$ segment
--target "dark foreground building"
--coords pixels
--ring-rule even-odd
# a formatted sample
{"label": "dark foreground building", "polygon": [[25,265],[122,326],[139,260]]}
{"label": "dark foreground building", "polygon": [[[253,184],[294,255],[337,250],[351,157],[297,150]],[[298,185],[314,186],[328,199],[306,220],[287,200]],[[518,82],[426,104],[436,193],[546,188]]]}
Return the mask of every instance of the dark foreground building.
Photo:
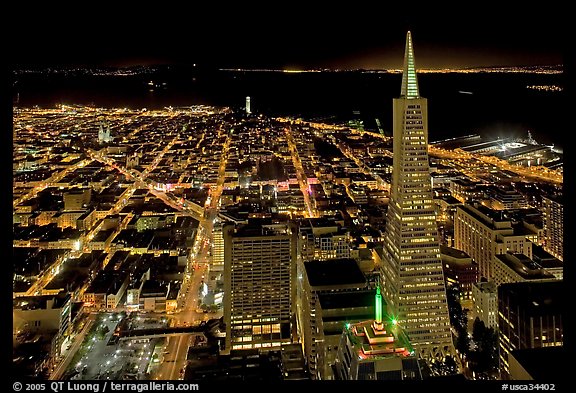
{"label": "dark foreground building", "polygon": [[561,279],[555,281],[523,282],[503,284],[498,287],[498,319],[500,351],[500,368],[502,379],[510,379],[510,355],[513,351],[533,348],[556,347],[563,345],[563,308],[564,283]]}

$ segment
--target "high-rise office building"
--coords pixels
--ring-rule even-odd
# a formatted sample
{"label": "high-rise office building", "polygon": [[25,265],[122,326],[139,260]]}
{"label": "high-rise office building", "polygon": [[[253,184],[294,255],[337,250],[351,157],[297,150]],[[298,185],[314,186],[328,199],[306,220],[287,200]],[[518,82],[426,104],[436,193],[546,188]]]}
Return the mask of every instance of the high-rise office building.
{"label": "high-rise office building", "polygon": [[391,194],[384,237],[383,256],[381,267],[384,295],[388,305],[388,311],[399,323],[408,336],[419,356],[428,359],[442,359],[447,355],[454,354],[440,251],[428,158],[428,121],[427,99],[420,96],[417,81],[411,35],[408,31],[407,37],[400,99],[393,99],[393,168]]}
{"label": "high-rise office building", "polygon": [[544,249],[551,254],[563,262],[563,202],[561,197],[544,196],[542,197],[543,207],[543,223],[545,235],[545,240]]}
{"label": "high-rise office building", "polygon": [[211,245],[212,261],[211,270],[216,271],[223,271],[224,263],[224,248],[223,227],[224,223],[217,217],[212,232],[213,237]]}
{"label": "high-rise office building", "polygon": [[302,344],[312,379],[334,379],[332,367],[343,329],[347,323],[354,323],[364,321],[374,316],[374,291],[355,260],[350,258],[341,259],[314,260],[303,263],[302,271],[299,275],[299,284],[301,288],[298,295],[298,325]]}
{"label": "high-rise office building", "polygon": [[267,224],[257,221],[244,225],[227,224],[223,227],[224,249],[224,319],[226,326],[226,351],[241,349],[278,349],[283,344],[291,342],[295,332],[296,290],[297,233],[295,225],[289,223]]}
{"label": "high-rise office building", "polygon": [[251,100],[250,96],[247,96],[246,99],[246,107],[245,105],[246,114],[251,114]]}
{"label": "high-rise office building", "polygon": [[565,288],[562,280],[552,280],[554,281],[522,282],[502,284],[498,288],[498,321],[500,349],[499,353],[501,377],[505,379],[510,379],[510,355],[513,351],[532,348],[555,347],[563,345],[563,316],[565,312]]}

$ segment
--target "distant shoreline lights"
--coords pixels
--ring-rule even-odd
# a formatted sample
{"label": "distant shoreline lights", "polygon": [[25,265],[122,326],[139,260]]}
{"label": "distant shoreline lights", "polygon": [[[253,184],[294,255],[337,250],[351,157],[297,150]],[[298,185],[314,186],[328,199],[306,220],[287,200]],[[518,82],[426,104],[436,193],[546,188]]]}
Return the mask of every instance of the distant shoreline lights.
{"label": "distant shoreline lights", "polygon": [[559,86],[555,85],[529,85],[525,87],[528,89],[542,91],[555,92],[559,92],[563,91],[563,88]]}

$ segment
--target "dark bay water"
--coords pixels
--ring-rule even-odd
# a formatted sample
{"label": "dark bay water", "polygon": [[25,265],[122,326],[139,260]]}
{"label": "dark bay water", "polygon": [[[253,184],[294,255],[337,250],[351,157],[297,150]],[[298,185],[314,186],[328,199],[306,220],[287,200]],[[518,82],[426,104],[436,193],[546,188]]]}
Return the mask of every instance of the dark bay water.
{"label": "dark bay water", "polygon": [[[400,94],[401,74],[393,74],[358,72],[321,72],[299,73],[267,72],[238,72],[170,67],[158,69],[149,74],[128,76],[58,75],[35,74],[17,75],[14,86],[14,100],[17,105],[50,107],[59,104],[83,104],[107,107],[156,108],[202,104],[243,108],[246,96],[251,96],[252,111],[271,115],[287,115],[329,119],[334,121],[363,120],[366,128],[376,129],[375,118],[379,118],[384,132],[389,133],[392,126],[392,100]],[[429,132],[431,141],[475,133],[490,136],[526,136],[529,129],[537,142],[564,146],[564,139],[568,130],[562,93],[526,89],[528,85],[562,85],[562,74],[492,73],[454,73],[438,74],[419,74],[420,94],[428,99],[429,111]]]}

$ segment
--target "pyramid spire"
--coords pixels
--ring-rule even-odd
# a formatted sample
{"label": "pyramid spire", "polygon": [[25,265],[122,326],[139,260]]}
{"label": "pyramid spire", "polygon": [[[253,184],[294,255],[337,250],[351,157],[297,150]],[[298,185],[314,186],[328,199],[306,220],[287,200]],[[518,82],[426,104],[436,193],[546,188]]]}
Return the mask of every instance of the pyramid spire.
{"label": "pyramid spire", "polygon": [[419,92],[417,79],[415,67],[414,52],[412,42],[411,33],[409,30],[406,37],[406,43],[402,79],[401,98],[419,98]]}

